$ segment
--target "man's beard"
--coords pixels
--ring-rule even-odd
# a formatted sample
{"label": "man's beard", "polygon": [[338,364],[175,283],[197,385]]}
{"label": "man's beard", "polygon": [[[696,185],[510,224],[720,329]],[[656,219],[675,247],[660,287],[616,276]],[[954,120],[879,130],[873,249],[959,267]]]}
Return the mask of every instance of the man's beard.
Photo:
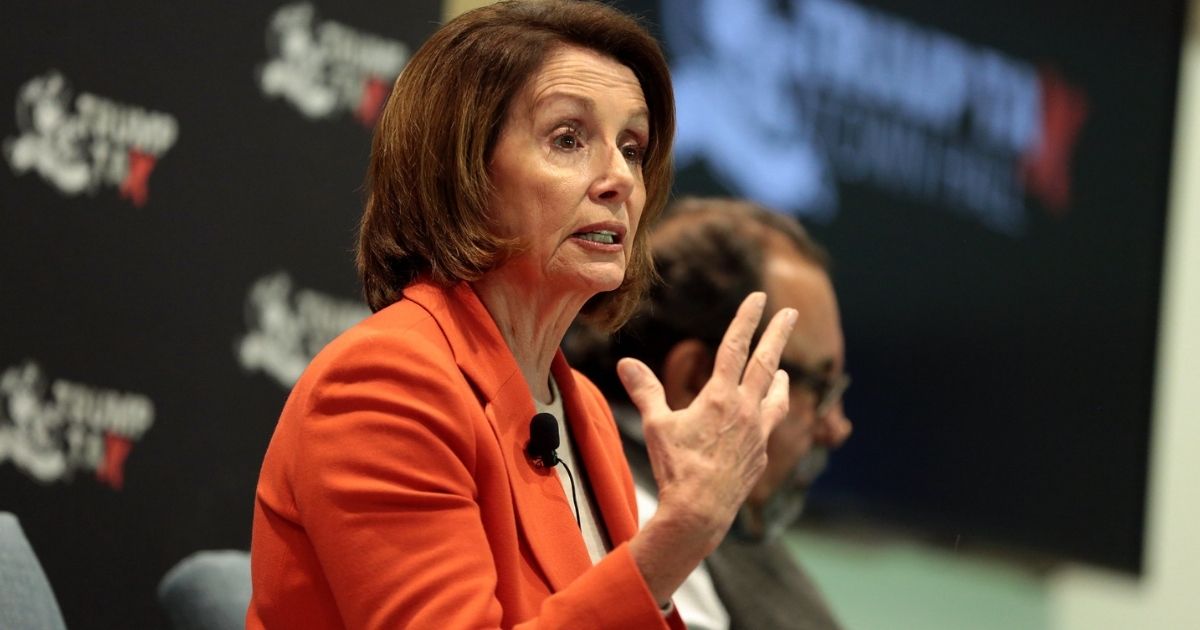
{"label": "man's beard", "polygon": [[828,460],[828,449],[820,447],[814,447],[798,461],[787,477],[768,498],[760,509],[755,509],[745,504],[741,507],[731,527],[730,533],[741,540],[755,542],[770,542],[778,538],[802,513],[808,489],[825,468]]}

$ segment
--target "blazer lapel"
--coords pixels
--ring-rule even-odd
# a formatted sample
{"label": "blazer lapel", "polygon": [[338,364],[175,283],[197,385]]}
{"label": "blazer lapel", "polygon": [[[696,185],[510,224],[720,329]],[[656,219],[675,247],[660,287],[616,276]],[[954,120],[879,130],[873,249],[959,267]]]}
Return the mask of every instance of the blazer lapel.
{"label": "blazer lapel", "polygon": [[554,591],[563,589],[592,565],[569,503],[556,472],[535,467],[525,454],[535,407],[524,378],[492,318],[469,285],[462,283],[450,289],[442,289],[427,282],[418,282],[405,289],[404,297],[421,305],[433,315],[445,334],[460,369],[477,390],[484,402],[484,409],[504,455],[507,474],[520,527],[538,565]]}
{"label": "blazer lapel", "polygon": [[562,590],[590,567],[592,563],[556,469],[536,467],[524,453],[529,439],[529,423],[535,411],[526,383],[519,373],[496,394],[487,409],[506,457],[507,471],[521,527],[540,566],[554,590]]}

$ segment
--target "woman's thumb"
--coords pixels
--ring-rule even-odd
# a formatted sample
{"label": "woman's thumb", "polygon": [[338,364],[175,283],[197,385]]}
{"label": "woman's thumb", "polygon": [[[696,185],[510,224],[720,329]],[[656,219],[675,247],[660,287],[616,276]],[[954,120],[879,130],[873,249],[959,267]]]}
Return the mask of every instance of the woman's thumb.
{"label": "woman's thumb", "polygon": [[640,361],[630,358],[622,358],[617,365],[618,375],[631,400],[644,417],[668,411],[663,388],[659,380],[649,367]]}

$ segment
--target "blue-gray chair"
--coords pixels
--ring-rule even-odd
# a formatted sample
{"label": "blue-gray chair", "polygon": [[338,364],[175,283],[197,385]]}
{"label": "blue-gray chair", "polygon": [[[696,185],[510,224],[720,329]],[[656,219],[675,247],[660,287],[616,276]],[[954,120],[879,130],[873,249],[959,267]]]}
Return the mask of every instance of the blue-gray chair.
{"label": "blue-gray chair", "polygon": [[196,552],[177,563],[163,578],[158,587],[158,598],[170,621],[174,630],[244,630],[246,614],[251,595],[250,564],[248,552],[235,550],[210,550]]}
{"label": "blue-gray chair", "polygon": [[51,586],[15,515],[7,512],[0,512],[0,628],[16,630],[65,630],[65,623]]}

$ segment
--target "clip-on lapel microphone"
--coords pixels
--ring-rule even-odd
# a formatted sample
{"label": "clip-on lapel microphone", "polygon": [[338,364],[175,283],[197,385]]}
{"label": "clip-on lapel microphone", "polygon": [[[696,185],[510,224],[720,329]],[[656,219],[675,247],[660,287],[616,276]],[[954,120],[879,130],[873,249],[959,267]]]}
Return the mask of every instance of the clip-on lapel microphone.
{"label": "clip-on lapel microphone", "polygon": [[567,473],[571,484],[572,498],[577,524],[581,529],[581,520],[576,496],[575,483],[570,468],[557,456],[556,451],[560,444],[560,439],[557,419],[552,414],[543,412],[537,414],[532,418],[530,426],[530,438],[526,448],[526,454],[533,462],[536,467],[548,470],[561,462]]}
{"label": "clip-on lapel microphone", "polygon": [[526,450],[527,455],[531,458],[538,467],[551,468],[560,462],[557,456],[556,451],[560,444],[557,420],[552,414],[543,412],[537,414],[532,418],[530,426],[530,437]]}

